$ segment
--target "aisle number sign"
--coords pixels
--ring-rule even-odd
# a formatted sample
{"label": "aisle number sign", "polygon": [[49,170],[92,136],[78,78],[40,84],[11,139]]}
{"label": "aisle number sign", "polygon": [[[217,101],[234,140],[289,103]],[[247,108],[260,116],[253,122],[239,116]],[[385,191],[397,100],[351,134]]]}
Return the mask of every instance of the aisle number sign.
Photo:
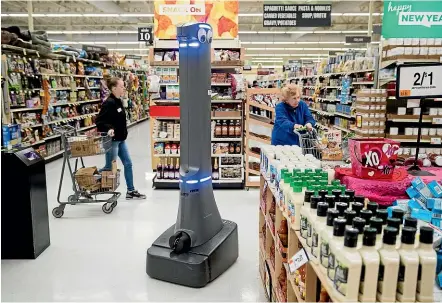
{"label": "aisle number sign", "polygon": [[384,1],[384,5],[382,29],[382,34],[384,38],[442,38],[442,1],[438,0],[428,1],[422,1],[418,0],[410,1],[394,1]]}
{"label": "aisle number sign", "polygon": [[396,97],[403,99],[412,99],[435,98],[442,98],[442,64],[435,63],[433,64],[424,64],[402,65],[397,67],[397,84]]}

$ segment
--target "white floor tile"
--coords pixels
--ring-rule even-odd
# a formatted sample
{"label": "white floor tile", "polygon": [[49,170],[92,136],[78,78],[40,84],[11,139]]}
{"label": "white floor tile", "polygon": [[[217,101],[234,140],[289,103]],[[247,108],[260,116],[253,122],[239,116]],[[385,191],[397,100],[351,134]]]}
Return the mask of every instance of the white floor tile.
{"label": "white floor tile", "polygon": [[[103,213],[99,204],[66,206],[64,218],[54,219],[50,213],[57,204],[56,199],[62,161],[58,160],[46,165],[51,239],[51,245],[37,260],[2,260],[2,301],[265,301],[264,291],[258,274],[258,191],[228,190],[214,191],[222,217],[235,221],[238,225],[240,250],[238,260],[228,271],[203,289],[193,289],[151,279],[145,272],[145,265],[146,250],[156,238],[160,234],[175,221],[178,203],[178,190],[163,191],[151,189],[152,171],[150,161],[149,122],[145,122],[130,129],[128,142],[134,167],[135,186],[142,192],[147,194],[147,200],[127,202],[121,198],[113,213],[107,215]],[[104,163],[103,156],[84,159],[87,165],[94,165],[101,167]],[[62,197],[66,198],[70,193],[69,182],[63,186]],[[126,188],[123,177],[120,189],[124,196]]]}

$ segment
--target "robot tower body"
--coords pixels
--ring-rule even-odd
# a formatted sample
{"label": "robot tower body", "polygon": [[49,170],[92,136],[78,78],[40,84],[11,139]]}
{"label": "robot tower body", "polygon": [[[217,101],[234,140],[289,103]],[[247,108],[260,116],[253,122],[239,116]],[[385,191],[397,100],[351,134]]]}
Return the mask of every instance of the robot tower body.
{"label": "robot tower body", "polygon": [[152,245],[147,252],[146,273],[153,278],[192,287],[202,287],[220,275],[234,263],[238,256],[238,239],[236,223],[221,218],[214,198],[211,175],[212,170],[211,159],[211,55],[212,30],[211,25],[200,23],[188,23],[176,28],[179,45],[180,103],[181,144],[180,153],[180,197],[179,208],[176,223],[164,232]]}

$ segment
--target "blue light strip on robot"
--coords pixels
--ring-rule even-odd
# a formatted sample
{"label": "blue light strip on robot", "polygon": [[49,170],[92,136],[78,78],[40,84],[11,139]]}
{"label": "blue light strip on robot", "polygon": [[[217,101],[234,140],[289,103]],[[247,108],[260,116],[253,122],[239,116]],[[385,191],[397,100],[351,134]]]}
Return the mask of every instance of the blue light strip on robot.
{"label": "blue light strip on robot", "polygon": [[187,47],[187,43],[179,43],[179,47]]}
{"label": "blue light strip on robot", "polygon": [[[199,182],[200,183],[206,182],[207,181],[211,179],[213,177],[209,176],[204,178],[203,178],[199,180],[189,180],[185,181],[186,184],[195,184]],[[179,182],[182,183],[184,182],[184,181],[180,179]]]}
{"label": "blue light strip on robot", "polygon": [[197,42],[192,42],[188,44],[190,47],[199,47],[200,44]]}
{"label": "blue light strip on robot", "polygon": [[210,180],[211,178],[211,176],[210,176],[200,179],[200,182],[204,182]]}

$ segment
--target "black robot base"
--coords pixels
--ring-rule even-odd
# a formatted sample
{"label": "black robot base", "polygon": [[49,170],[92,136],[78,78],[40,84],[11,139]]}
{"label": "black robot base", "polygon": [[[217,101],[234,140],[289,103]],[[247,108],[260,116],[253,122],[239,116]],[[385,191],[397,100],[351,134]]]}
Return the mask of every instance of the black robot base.
{"label": "black robot base", "polygon": [[174,233],[175,224],[165,231],[152,245],[147,251],[146,273],[153,278],[173,283],[196,288],[203,287],[215,279],[230,267],[236,260],[238,256],[238,241],[237,224],[231,221],[223,220],[223,227],[215,236],[205,243],[197,247],[193,247],[190,251],[186,253],[177,254],[169,247],[169,239]]}

